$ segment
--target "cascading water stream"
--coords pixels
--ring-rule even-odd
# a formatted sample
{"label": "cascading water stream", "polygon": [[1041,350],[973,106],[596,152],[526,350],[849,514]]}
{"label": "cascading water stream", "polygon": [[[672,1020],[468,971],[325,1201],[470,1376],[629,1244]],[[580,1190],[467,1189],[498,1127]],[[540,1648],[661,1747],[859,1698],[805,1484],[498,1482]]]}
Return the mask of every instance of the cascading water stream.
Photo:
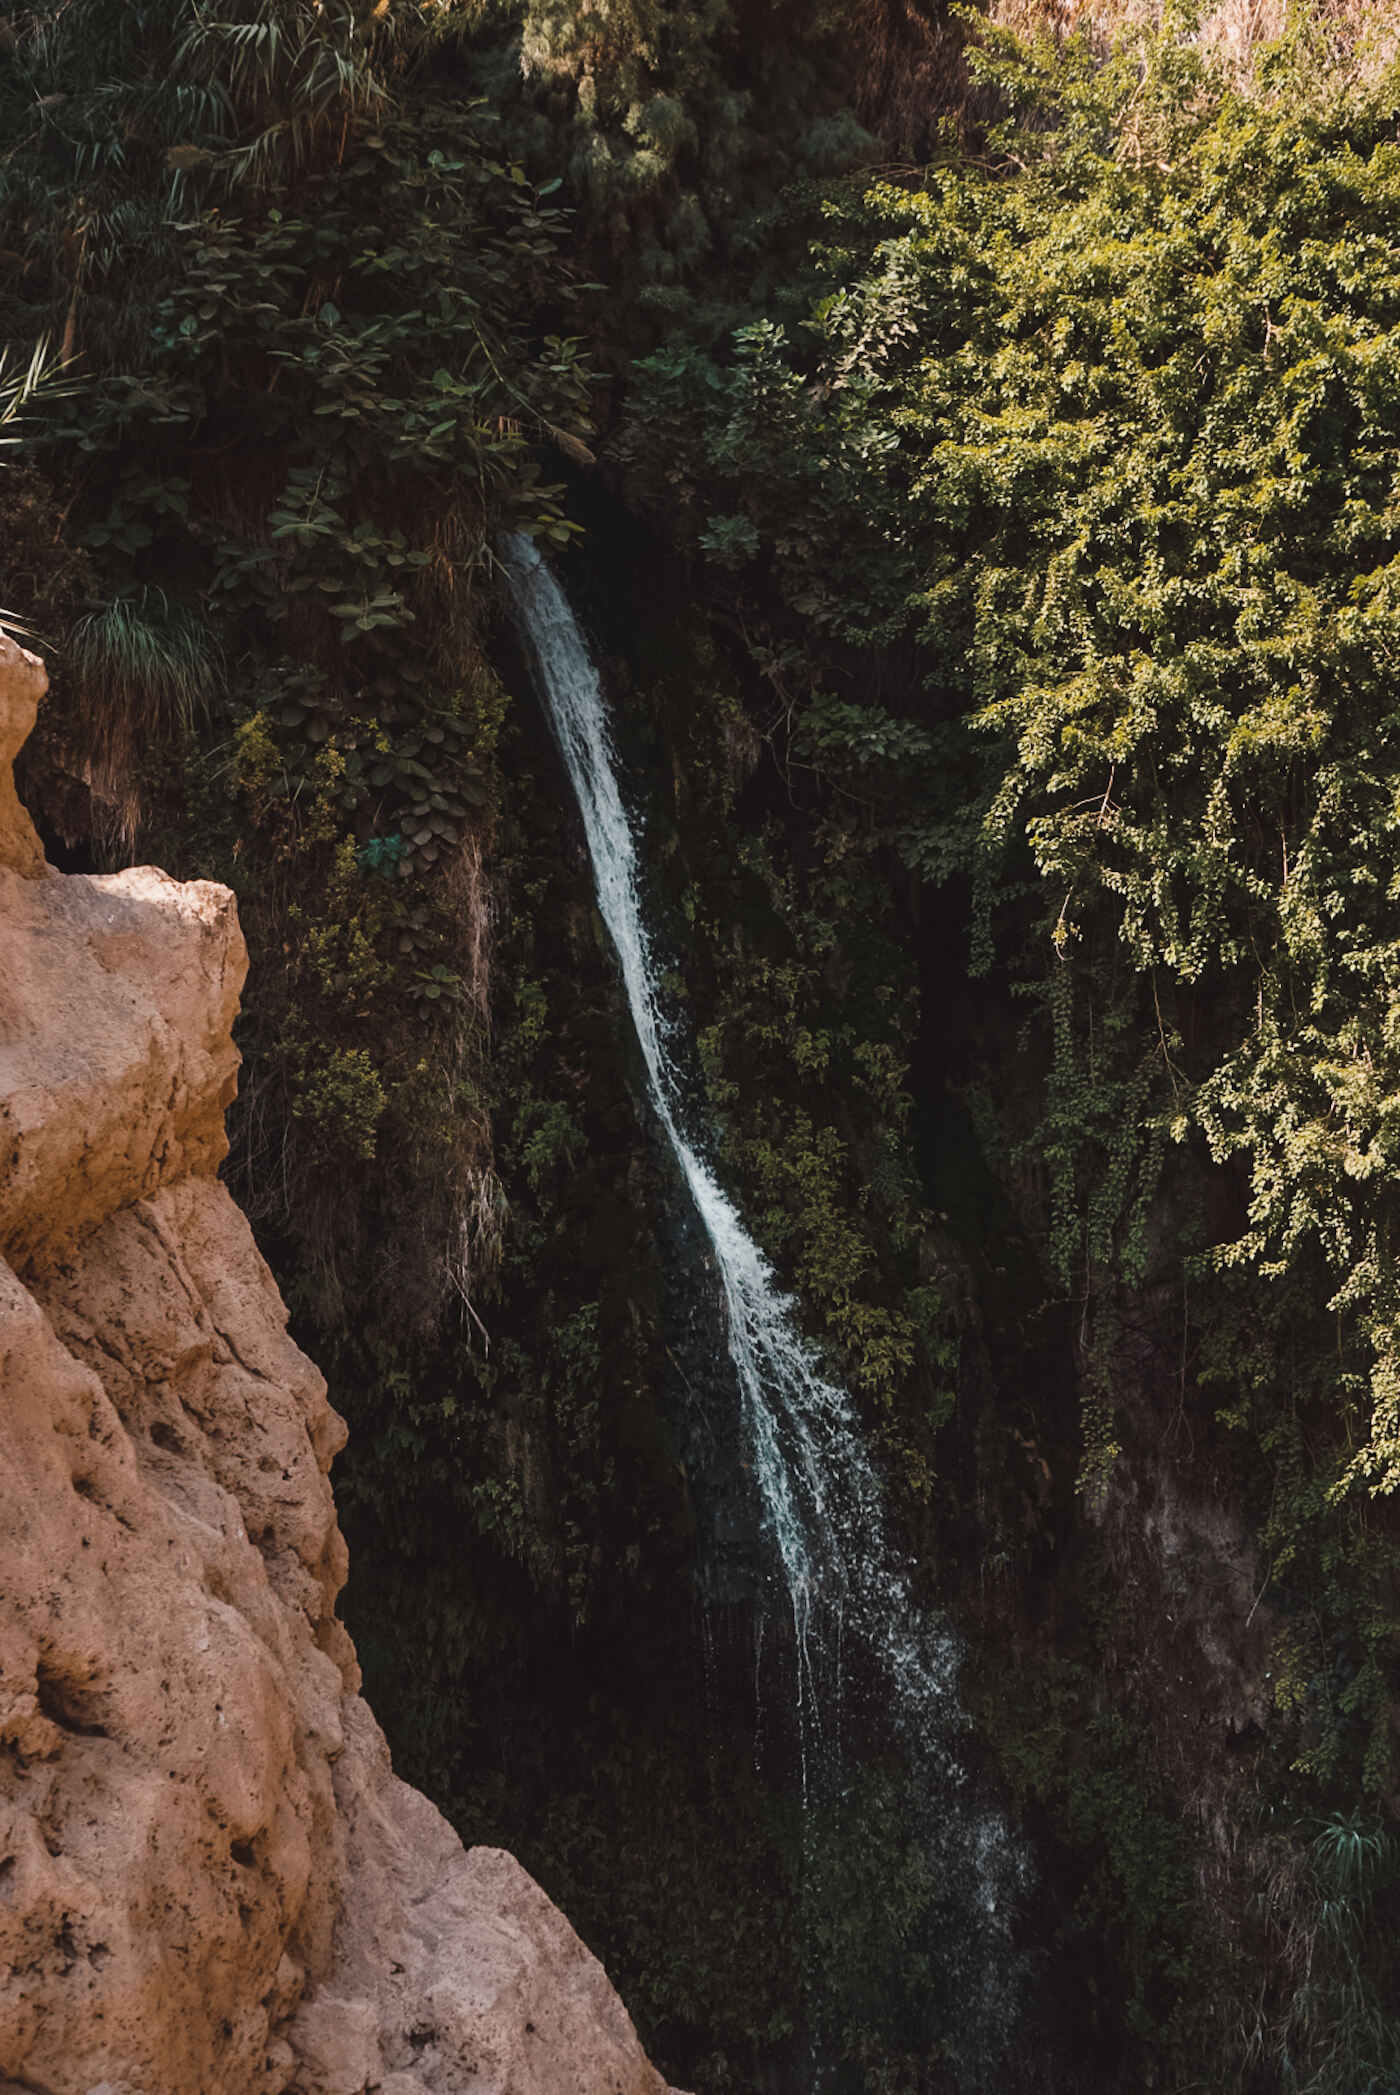
{"label": "cascading water stream", "polygon": [[[558,583],[528,539],[513,536],[504,552],[511,591],[537,667],[542,692],[582,814],[601,912],[617,956],[646,1074],[648,1092],[710,1244],[725,1303],[727,1334],[756,1481],[799,1656],[800,1723],[811,1744],[831,1739],[838,1712],[823,1702],[820,1657],[852,1632],[897,1637],[910,1602],[884,1547],[879,1489],[847,1394],[822,1376],[764,1256],[747,1233],[736,1207],[683,1130],[680,1089],[658,994],[658,975],[642,910],[636,840],[617,780],[605,698],[576,621]],[[919,1650],[898,1653],[902,1701],[911,1688],[922,1705],[945,1698],[952,1686],[954,1657],[950,1639],[926,1636]]]}
{"label": "cascading water stream", "polygon": [[964,1723],[956,1699],[957,1649],[949,1633],[917,1610],[885,1536],[880,1490],[849,1395],[823,1376],[766,1259],[747,1233],[736,1206],[686,1132],[682,1093],[643,909],[636,837],[619,788],[605,695],[564,592],[530,540],[514,534],[502,544],[502,558],[514,607],[582,816],[600,911],[615,950],[645,1071],[648,1094],[713,1253],[754,1482],[759,1494],[777,1606],[790,1618],[796,1658],[797,1721],[805,1791],[813,1760],[833,1766],[840,1752],[842,1649],[853,1645],[922,1778],[940,1789],[938,1860],[970,1943],[980,1941],[982,2012],[1004,2023],[1012,2015],[1005,1930],[1021,1867],[999,1819],[959,1800],[963,1776],[949,1742]]}

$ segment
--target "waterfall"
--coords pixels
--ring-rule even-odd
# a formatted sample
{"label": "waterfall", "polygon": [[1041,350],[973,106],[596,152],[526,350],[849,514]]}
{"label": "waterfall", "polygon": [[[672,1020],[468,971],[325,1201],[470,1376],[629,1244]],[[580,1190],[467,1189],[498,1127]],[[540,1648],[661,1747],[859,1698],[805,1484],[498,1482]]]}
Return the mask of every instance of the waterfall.
{"label": "waterfall", "polygon": [[1003,2029],[1011,2019],[1007,1922],[1023,1872],[1000,1819],[960,1798],[964,1778],[953,1743],[965,1723],[956,1698],[958,1649],[949,1631],[917,1608],[886,1537],[881,1492],[849,1394],[824,1375],[797,1325],[796,1310],[687,1127],[673,1031],[660,1001],[658,971],[645,918],[636,832],[620,791],[605,694],[561,585],[529,539],[515,533],[502,543],[502,560],[514,609],[582,816],[600,911],[615,952],[643,1064],[648,1095],[711,1249],[741,1411],[741,1428],[761,1506],[773,1612],[786,1615],[795,1645],[797,1711],[804,1791],[813,1765],[829,1768],[840,1759],[843,1654],[857,1651],[868,1682],[903,1739],[918,1780],[938,1791],[937,1863],[961,1937],[950,1955],[967,2019]]}

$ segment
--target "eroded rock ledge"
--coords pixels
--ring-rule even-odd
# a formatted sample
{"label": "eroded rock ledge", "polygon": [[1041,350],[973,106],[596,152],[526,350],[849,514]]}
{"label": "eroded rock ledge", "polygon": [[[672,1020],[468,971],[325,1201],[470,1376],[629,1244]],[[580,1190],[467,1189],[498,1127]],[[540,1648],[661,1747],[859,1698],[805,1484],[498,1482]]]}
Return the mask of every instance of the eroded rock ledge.
{"label": "eroded rock ledge", "polygon": [[0,2083],[57,2095],[665,2095],[602,1968],[511,1856],[463,1847],[431,1803],[395,1779],[334,1605],[346,1568],[327,1472],[345,1434],[317,1371],[286,1335],[286,1311],[244,1219],[216,1178],[237,1063],[229,1032],[247,963],[231,895],[210,883],[177,884],[149,868],[96,878],[54,873],[14,792],[10,768],[45,686],[42,666],[0,635]]}

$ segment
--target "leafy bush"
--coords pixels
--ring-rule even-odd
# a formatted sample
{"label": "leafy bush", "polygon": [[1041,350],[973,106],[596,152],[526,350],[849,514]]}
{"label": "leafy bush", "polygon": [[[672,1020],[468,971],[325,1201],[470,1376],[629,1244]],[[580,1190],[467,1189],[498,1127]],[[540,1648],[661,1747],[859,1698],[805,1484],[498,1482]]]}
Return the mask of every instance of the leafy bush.
{"label": "leafy bush", "polygon": [[[1339,1362],[1325,1389],[1338,1441],[1327,1473],[1334,1493],[1391,1491],[1400,1480],[1400,1315],[1395,1280],[1399,996],[1392,937],[1400,760],[1390,686],[1400,611],[1396,566],[1400,167],[1384,80],[1363,100],[1242,99],[1195,53],[1163,37],[1101,63],[1082,40],[1057,51],[1001,37],[984,63],[1026,123],[1004,127],[992,166],[952,160],[905,187],[886,183],[833,198],[818,258],[831,283],[797,338],[768,320],[741,329],[727,363],[682,345],[641,366],[627,442],[638,492],[677,506],[794,702],[800,744],[829,779],[873,807],[883,835],[916,875],[972,881],[975,965],[1010,962],[1048,1031],[1054,1053],[1036,1145],[1051,1170],[1051,1257],[1065,1287],[1111,1270],[1136,1283],[1153,1267],[1157,1194],[1172,1145],[1194,1146],[1242,1190],[1242,1226],[1198,1251],[1200,1277],[1244,1269],[1266,1283],[1323,1273]],[[884,696],[833,696],[816,636],[887,651]]]}

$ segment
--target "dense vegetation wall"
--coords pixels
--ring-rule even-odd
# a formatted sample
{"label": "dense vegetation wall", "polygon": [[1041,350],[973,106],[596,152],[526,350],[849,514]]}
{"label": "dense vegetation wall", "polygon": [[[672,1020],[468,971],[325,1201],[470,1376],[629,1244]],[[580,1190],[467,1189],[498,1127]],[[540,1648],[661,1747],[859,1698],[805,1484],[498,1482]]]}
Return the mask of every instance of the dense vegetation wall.
{"label": "dense vegetation wall", "polygon": [[0,598],[48,647],[56,688],[23,785],[57,852],[102,867],[144,857],[235,886],[254,959],[233,1173],[352,1434],[343,1490],[354,1630],[399,1763],[470,1837],[511,1845],[602,1953],[662,2064],[702,2090],[804,2083],[813,2048],[863,2089],[943,2086],[924,1935],[932,1895],[877,1769],[811,1850],[781,1729],[729,1631],[747,1574],[726,1510],[740,1449],[706,1435],[716,1343],[692,1224],[652,1132],[564,778],[495,603],[493,535],[523,525],[563,561],[616,705],[673,1002],[726,1177],[868,1423],[921,1593],[958,1611],[985,1782],[1029,1832],[1032,2023],[1067,2087],[1166,2086],[1345,2088],[1394,2069],[1396,2009],[1376,1950],[1395,1899],[1393,1117],[1395,237],[1400,188],[1383,10],[1294,15],[1251,44],[1231,18],[1024,39],[921,9],[369,7],[74,3],[20,17],[0,54],[8,408]]}

